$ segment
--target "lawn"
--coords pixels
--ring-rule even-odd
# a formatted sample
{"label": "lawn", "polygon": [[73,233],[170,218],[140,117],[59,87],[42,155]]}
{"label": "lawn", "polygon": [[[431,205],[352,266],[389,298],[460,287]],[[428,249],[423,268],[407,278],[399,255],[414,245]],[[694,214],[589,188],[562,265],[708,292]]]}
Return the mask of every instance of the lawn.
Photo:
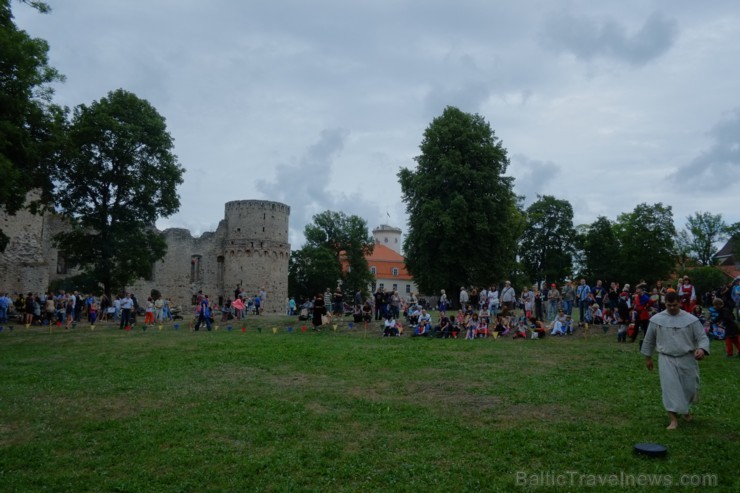
{"label": "lawn", "polygon": [[[407,337],[381,338],[378,325],[367,331],[341,321],[336,330],[302,331],[302,323],[286,317],[254,317],[229,329],[223,324],[213,332],[189,330],[188,324],[122,331],[112,326],[82,324],[72,330],[5,326],[0,336],[0,491],[202,492],[207,491],[615,491],[666,491],[666,481],[680,491],[738,491],[740,395],[737,390],[740,358],[725,359],[722,342],[712,342],[712,355],[702,362],[702,394],[694,421],[669,432],[661,403],[657,371],[647,372],[635,344],[617,344],[615,330],[540,340],[445,340]],[[637,442],[657,442],[668,447],[668,457],[660,459],[636,456],[631,448]],[[638,485],[659,481],[661,485],[642,487]]]}

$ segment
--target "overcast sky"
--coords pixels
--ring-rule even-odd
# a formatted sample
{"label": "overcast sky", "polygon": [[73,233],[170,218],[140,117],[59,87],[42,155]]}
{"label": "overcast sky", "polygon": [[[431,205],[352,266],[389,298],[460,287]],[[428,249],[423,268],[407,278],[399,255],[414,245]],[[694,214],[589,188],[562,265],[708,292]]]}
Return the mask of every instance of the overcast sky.
{"label": "overcast sky", "polygon": [[292,248],[303,245],[303,229],[313,215],[328,209],[363,216],[370,230],[384,222],[406,229],[406,216],[396,172],[402,167],[413,167],[425,128],[449,105],[484,116],[509,152],[511,163],[506,174],[515,177],[515,191],[530,204],[541,193],[568,200],[574,207],[576,225],[592,222],[601,214],[612,220],[643,202],[672,205],[677,229],[683,228],[687,216],[699,210],[722,214],[727,223],[740,221],[740,3],[735,0],[596,1],[392,0],[47,0],[53,11],[45,16],[13,0],[17,26],[50,43],[50,63],[67,77],[56,89],[55,102],[70,107],[100,99],[113,89],[124,88],[149,101],[166,119],[181,165],[186,169],[179,213],[157,223],[159,228],[184,227],[196,234],[215,230],[228,200],[262,199],[289,204]]}

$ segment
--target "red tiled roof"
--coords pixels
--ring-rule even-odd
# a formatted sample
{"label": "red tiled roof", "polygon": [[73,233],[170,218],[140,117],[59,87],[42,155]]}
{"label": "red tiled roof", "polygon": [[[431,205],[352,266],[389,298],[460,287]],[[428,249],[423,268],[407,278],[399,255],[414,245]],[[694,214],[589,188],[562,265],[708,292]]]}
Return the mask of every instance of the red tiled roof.
{"label": "red tiled roof", "polygon": [[[367,259],[369,268],[375,267],[375,272],[376,278],[392,278],[402,280],[411,280],[412,278],[406,270],[405,263],[403,256],[391,249],[381,244],[375,244],[373,252]],[[393,268],[398,269],[398,276],[393,276],[392,274]]]}

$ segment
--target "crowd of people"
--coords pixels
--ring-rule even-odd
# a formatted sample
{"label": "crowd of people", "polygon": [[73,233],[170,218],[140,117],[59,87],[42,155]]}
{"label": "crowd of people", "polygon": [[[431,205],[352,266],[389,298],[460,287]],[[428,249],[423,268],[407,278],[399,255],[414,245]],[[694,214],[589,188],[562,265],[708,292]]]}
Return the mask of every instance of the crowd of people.
{"label": "crowd of people", "polygon": [[[380,322],[384,336],[401,336],[406,328],[411,335],[473,339],[490,337],[535,338],[572,335],[577,329],[600,325],[607,333],[610,327],[616,327],[617,342],[634,342],[641,334],[645,335],[651,316],[666,310],[666,295],[671,292],[677,293],[681,309],[698,317],[711,338],[724,340],[731,355],[730,344],[738,344],[736,322],[740,305],[740,277],[718,290],[708,293],[703,300],[709,306],[703,306],[698,300],[696,291],[688,276],[683,276],[674,287],[658,281],[653,287],[641,280],[634,286],[598,280],[591,285],[581,278],[578,282],[567,280],[560,285],[552,283],[541,286],[525,286],[518,292],[509,281],[482,289],[461,287],[454,301],[443,289],[436,304],[437,314],[433,317],[429,306],[413,293],[403,296],[395,290],[386,291],[379,289],[365,300],[359,291],[352,298],[351,311],[355,322]],[[305,320],[311,317],[314,327],[318,329],[334,317],[342,316],[348,311],[346,297],[338,287],[333,292],[329,289],[300,305]],[[294,315],[298,307],[291,297],[287,306],[288,314]]]}
{"label": "crowd of people", "polygon": [[70,328],[83,320],[91,324],[98,322],[118,322],[122,328],[133,323],[137,315],[144,315],[144,324],[154,324],[173,319],[178,316],[179,309],[173,306],[170,299],[160,296],[150,296],[142,305],[133,293],[122,292],[112,298],[104,294],[98,296],[72,291],[61,290],[57,293],[19,294],[12,300],[7,293],[0,293],[0,323],[8,323],[14,320],[18,323],[26,325],[61,325]]}

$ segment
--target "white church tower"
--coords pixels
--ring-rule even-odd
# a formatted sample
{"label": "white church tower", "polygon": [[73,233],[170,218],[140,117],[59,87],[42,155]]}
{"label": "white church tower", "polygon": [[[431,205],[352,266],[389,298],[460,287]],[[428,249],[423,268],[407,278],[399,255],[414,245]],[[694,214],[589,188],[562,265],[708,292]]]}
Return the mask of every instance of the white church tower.
{"label": "white church tower", "polygon": [[391,249],[397,253],[402,254],[401,250],[402,246],[401,241],[401,229],[385,224],[384,224],[374,228],[372,232],[376,244],[381,244]]}

